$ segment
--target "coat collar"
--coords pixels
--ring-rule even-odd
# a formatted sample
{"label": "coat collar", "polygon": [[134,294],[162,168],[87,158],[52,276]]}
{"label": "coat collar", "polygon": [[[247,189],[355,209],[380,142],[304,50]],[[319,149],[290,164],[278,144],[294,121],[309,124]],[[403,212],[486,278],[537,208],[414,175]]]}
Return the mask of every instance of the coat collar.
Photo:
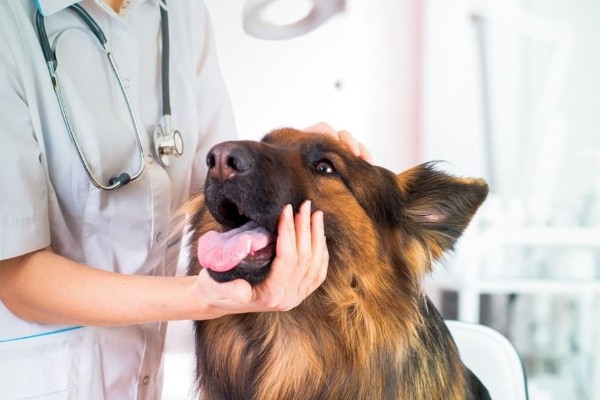
{"label": "coat collar", "polygon": [[35,0],[37,8],[38,8],[43,16],[49,16],[54,14],[79,1],[77,0]]}
{"label": "coat collar", "polygon": [[[42,15],[46,17],[54,14],[66,8],[75,3],[81,2],[81,0],[35,0],[36,5]],[[100,4],[103,7],[108,9],[109,7],[101,0],[95,0],[95,2]],[[140,0],[135,3],[140,3],[145,0]],[[161,2],[157,0],[157,4]]]}

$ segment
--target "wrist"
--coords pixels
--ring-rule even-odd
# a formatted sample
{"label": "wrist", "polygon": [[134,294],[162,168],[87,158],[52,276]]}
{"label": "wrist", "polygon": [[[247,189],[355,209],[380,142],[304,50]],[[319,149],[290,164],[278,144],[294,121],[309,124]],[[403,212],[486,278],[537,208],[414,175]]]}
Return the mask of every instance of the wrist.
{"label": "wrist", "polygon": [[206,284],[200,275],[185,277],[185,287],[186,299],[185,301],[188,306],[186,310],[186,319],[195,320],[205,320],[220,317],[226,313],[218,306],[216,302],[212,301],[206,290]]}

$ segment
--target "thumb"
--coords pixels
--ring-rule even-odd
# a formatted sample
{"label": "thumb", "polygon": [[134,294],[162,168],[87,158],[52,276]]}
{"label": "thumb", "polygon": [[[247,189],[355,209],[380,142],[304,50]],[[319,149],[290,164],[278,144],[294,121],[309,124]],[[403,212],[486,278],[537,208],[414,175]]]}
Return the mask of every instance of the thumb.
{"label": "thumb", "polygon": [[253,291],[251,285],[246,281],[242,279],[238,279],[225,283],[221,283],[221,285],[230,286],[226,289],[232,297],[235,302],[242,304],[249,304],[252,300],[253,295]]}
{"label": "thumb", "polygon": [[217,282],[209,276],[206,269],[202,269],[198,276],[198,282],[200,287],[203,288],[205,293],[212,301],[215,305],[219,304],[228,308],[235,308],[241,304],[249,304],[253,299],[253,290],[249,283],[242,279],[238,279],[227,282]]}

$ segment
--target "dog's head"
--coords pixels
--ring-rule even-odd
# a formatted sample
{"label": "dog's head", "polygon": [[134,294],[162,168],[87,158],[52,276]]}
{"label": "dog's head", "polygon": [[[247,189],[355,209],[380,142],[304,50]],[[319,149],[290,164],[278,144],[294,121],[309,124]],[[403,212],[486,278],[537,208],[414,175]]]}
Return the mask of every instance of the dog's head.
{"label": "dog's head", "polygon": [[[487,195],[488,189],[484,180],[453,177],[436,169],[433,164],[423,164],[397,175],[385,169],[370,164],[352,154],[331,137],[289,129],[280,129],[267,134],[261,142],[247,141],[224,142],[214,147],[207,156],[208,173],[204,191],[190,202],[193,213],[190,223],[192,251],[199,254],[211,276],[219,282],[242,278],[255,285],[266,277],[274,254],[277,222],[284,205],[291,204],[295,211],[305,199],[311,200],[313,210],[323,210],[325,219],[325,230],[332,266],[340,264],[339,260],[350,257],[363,259],[367,265],[377,259],[385,263],[403,263],[415,275],[426,272],[433,261],[453,246]],[[401,247],[405,253],[398,259],[389,260],[390,253],[381,249],[388,246]],[[189,273],[197,273],[200,266],[193,261]]]}

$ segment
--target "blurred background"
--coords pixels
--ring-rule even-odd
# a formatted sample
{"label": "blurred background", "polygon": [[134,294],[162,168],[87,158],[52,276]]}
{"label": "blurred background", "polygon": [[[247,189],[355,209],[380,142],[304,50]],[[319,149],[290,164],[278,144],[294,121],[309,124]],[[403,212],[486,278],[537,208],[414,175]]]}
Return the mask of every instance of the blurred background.
{"label": "blurred background", "polygon": [[[212,16],[223,74],[230,92],[241,138],[257,139],[273,128],[285,126],[300,128],[322,121],[349,131],[372,151],[375,163],[396,172],[423,161],[444,160],[443,167],[456,174],[483,177],[490,183],[491,194],[457,247],[424,283],[446,318],[482,323],[500,331],[514,344],[524,363],[531,400],[600,399],[600,30],[600,2],[596,0],[283,0],[267,2],[260,22],[247,20],[246,33],[242,22],[261,1],[204,0]],[[190,395],[192,361],[189,352],[191,326],[188,322],[170,325],[165,368],[165,399],[183,399]],[[310,13],[316,3],[328,12]]]}

